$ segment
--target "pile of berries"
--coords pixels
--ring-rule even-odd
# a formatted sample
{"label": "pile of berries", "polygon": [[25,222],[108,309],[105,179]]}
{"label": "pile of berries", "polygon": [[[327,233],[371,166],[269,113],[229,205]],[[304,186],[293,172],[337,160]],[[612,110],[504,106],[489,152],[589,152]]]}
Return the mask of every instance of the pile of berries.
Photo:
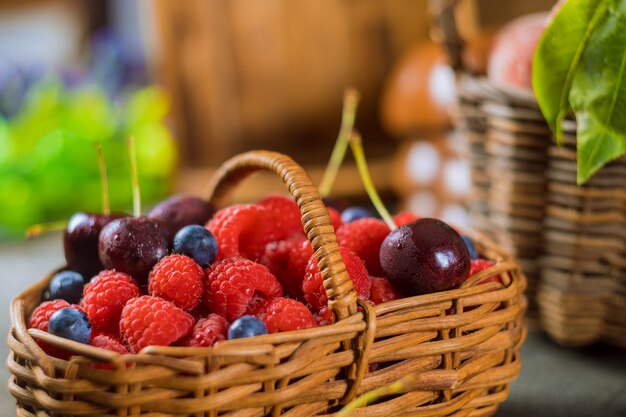
{"label": "pile of berries", "polygon": [[[234,205],[215,212],[202,200],[191,197],[175,197],[156,207],[149,215],[135,218],[121,215],[75,215],[66,229],[65,246],[68,268],[53,277],[41,303],[30,316],[29,326],[72,340],[121,353],[136,353],[148,345],[208,347],[225,340],[309,328],[332,323],[332,318],[320,271],[310,244],[303,231],[299,209],[291,197],[269,196],[254,204]],[[346,269],[360,298],[373,305],[420,293],[452,288],[467,278],[468,274],[489,266],[488,261],[478,259],[472,242],[443,223],[432,219],[420,219],[408,213],[399,213],[394,219],[399,228],[393,231],[365,209],[353,207],[341,212],[329,209]],[[417,268],[423,274],[418,283],[401,271]],[[40,343],[43,349],[53,356],[66,357],[60,349]]]}

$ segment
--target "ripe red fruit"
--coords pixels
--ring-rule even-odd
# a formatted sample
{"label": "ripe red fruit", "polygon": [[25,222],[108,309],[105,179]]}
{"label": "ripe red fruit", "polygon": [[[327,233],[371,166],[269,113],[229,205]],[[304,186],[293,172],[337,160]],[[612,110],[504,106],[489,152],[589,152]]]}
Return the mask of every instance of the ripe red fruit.
{"label": "ripe red fruit", "polygon": [[254,260],[258,260],[263,253],[265,245],[269,242],[270,237],[267,232],[270,226],[266,221],[267,209],[264,207],[256,205],[245,205],[241,204],[227,207],[218,211],[208,223],[206,227],[213,233],[218,243],[218,251],[216,260],[224,259],[229,257],[242,256]]}
{"label": "ripe red fruit", "polygon": [[468,276],[471,258],[467,247],[461,236],[447,224],[437,219],[423,218],[398,228],[389,234],[380,248],[380,259],[385,275],[393,286],[404,294],[408,296],[447,290],[455,287],[462,283]]}
{"label": "ripe red fruit", "polygon": [[342,246],[347,247],[364,261],[368,272],[372,275],[379,276],[383,275],[379,256],[381,244],[389,234],[391,230],[384,221],[373,218],[361,218],[342,225],[336,233],[338,243]]}
{"label": "ripe red fruit", "polygon": [[309,328],[317,326],[317,321],[307,307],[299,301],[282,297],[278,297],[267,301],[264,305],[259,308],[255,315],[266,324],[269,333],[273,333],[293,330],[297,330]]}
{"label": "ripe red fruit", "polygon": [[341,213],[340,215],[339,211],[334,208],[330,207],[328,207],[329,217],[330,215],[331,222],[335,231],[337,231],[343,224],[343,222],[341,218]]}
{"label": "ripe red fruit", "polygon": [[267,231],[267,238],[269,242],[273,241],[284,240],[297,233],[303,233],[303,228],[301,220],[301,213],[295,201],[290,197],[282,195],[270,195],[257,202],[258,205],[267,209],[267,214],[264,222],[272,226]]}
{"label": "ripe red fruit", "polygon": [[[29,319],[28,326],[29,328],[33,328],[47,332],[48,330],[48,324],[51,317],[55,312],[61,309],[70,307],[80,311],[79,305],[70,305],[67,301],[60,299],[56,300],[48,301],[42,303],[34,310]],[[38,345],[49,355],[63,359],[67,359],[70,355],[70,353],[41,341],[37,341]]]}
{"label": "ripe red fruit", "polygon": [[394,289],[386,278],[370,277],[371,283],[370,300],[375,304],[379,304],[390,301],[396,300],[402,298],[402,295]]}
{"label": "ripe red fruit", "polygon": [[95,331],[117,334],[119,331],[119,323],[121,312],[128,300],[140,296],[141,292],[135,280],[126,274],[112,270],[106,270],[101,272],[87,284],[84,289],[84,295],[81,301],[81,306],[87,316]]}
{"label": "ripe red fruit", "polygon": [[[491,261],[483,259],[476,259],[471,261],[471,265],[469,275],[470,277],[496,264]],[[500,276],[494,275],[483,280],[478,283],[482,284],[490,282],[502,282]]]}
{"label": "ripe red fruit", "polygon": [[418,216],[410,212],[408,212],[402,211],[404,212],[400,212],[393,216],[393,220],[395,224],[399,227],[409,223],[418,219]]}
{"label": "ripe red fruit", "polygon": [[150,273],[149,278],[149,291],[150,295],[156,296],[172,302],[179,307],[189,311],[197,307],[200,303],[203,297],[205,289],[205,282],[206,276],[204,270],[192,259],[183,255],[174,254],[164,257],[158,262]]}
{"label": "ripe red fruit", "polygon": [[193,328],[191,335],[181,340],[180,345],[190,347],[210,347],[221,341],[226,340],[229,325],[223,317],[217,314],[210,314],[208,317],[200,319]]}
{"label": "ripe red fruit", "polygon": [[267,299],[283,295],[283,290],[281,285],[274,275],[265,266],[240,257],[234,257],[215,262],[207,270],[208,281],[205,298],[206,304],[209,310],[224,317],[230,322],[250,312],[250,305],[255,300],[255,296]]}
{"label": "ripe red fruit", "polygon": [[265,252],[260,261],[263,265],[267,266],[271,273],[278,278],[284,289],[287,294],[294,298],[300,299],[303,297],[302,286],[306,266],[313,253],[313,250],[306,236],[302,234],[296,234],[288,239],[270,243],[266,245]]}
{"label": "ripe red fruit", "polygon": [[194,325],[194,321],[192,316],[172,303],[157,297],[149,296],[143,296],[129,300],[123,308],[119,325],[122,338],[129,347],[132,353],[137,353],[146,346],[168,346],[190,333]]}
{"label": "ripe red fruit", "polygon": [[120,340],[111,336],[101,334],[91,338],[90,345],[108,350],[122,354],[126,354],[129,353],[128,349],[122,344]]}
{"label": "ripe red fruit", "polygon": [[[322,276],[314,256],[312,256],[307,265],[303,285],[303,290],[305,299],[314,310],[318,310],[328,305],[328,300],[324,289]],[[365,298],[369,298],[371,284],[367,270],[362,260],[346,247],[340,247],[339,251],[345,265],[348,274],[359,297]]]}

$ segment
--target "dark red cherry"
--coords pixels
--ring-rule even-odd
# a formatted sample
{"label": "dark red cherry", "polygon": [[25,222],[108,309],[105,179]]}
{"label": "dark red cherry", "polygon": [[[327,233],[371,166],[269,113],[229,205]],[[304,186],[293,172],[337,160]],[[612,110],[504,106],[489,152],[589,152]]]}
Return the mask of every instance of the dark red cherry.
{"label": "dark red cherry", "polygon": [[160,220],[166,224],[170,230],[169,237],[170,242],[177,231],[188,225],[200,225],[204,226],[216,211],[208,202],[198,197],[187,195],[175,195],[158,204],[149,212],[148,217]]}
{"label": "dark red cherry", "polygon": [[146,283],[148,275],[153,266],[162,258],[168,254],[170,247],[167,237],[168,229],[162,221],[142,216],[140,217],[128,217],[115,220],[106,225],[100,234],[98,249],[100,259],[105,269],[114,269],[128,274],[137,280],[140,285]]}
{"label": "dark red cherry", "polygon": [[381,265],[392,286],[404,294],[408,296],[447,290],[456,287],[466,279],[469,273],[471,260],[467,247],[459,233],[442,221],[429,218],[422,218],[400,227],[390,233],[381,245],[380,254]]}
{"label": "dark red cherry", "polygon": [[100,233],[104,226],[113,220],[125,216],[124,214],[118,213],[106,215],[90,213],[78,212],[73,215],[70,219],[64,233],[64,251],[67,264],[69,269],[77,272],[84,276],[87,280],[99,273],[103,268],[98,253],[98,241]]}

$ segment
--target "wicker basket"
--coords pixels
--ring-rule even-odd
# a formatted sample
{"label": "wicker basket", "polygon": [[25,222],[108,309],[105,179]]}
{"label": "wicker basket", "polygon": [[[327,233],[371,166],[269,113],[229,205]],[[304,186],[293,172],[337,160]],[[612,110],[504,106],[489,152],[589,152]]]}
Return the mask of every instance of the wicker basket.
{"label": "wicker basket", "polygon": [[[321,268],[326,291],[337,320],[334,325],[224,342],[212,348],[149,347],[134,355],[123,355],[62,339],[26,326],[27,317],[39,303],[50,276],[17,297],[12,304],[12,329],[7,340],[11,351],[8,361],[10,372],[9,390],[17,400],[19,416],[238,416],[286,415],[291,416],[331,415],[355,396],[408,376],[406,390],[353,412],[354,416],[489,416],[507,398],[510,383],[520,372],[519,349],[526,333],[523,320],[525,279],[516,263],[487,241],[475,238],[481,254],[497,262],[494,266],[471,277],[459,289],[397,300],[372,307],[363,303],[359,309],[356,296],[341,259],[328,213],[314,185],[301,167],[285,155],[264,151],[240,154],[223,165],[214,178],[211,200],[218,205],[232,186],[249,174],[260,169],[270,170],[282,177],[301,210],[303,224]],[[47,356],[34,340],[41,340],[70,351],[77,355],[66,361]],[[502,282],[476,283],[492,275],[499,275]],[[112,369],[94,369],[96,363],[109,364]]]}
{"label": "wicker basket", "polygon": [[607,165],[584,186],[576,186],[576,124],[571,120],[564,121],[564,146],[558,147],[531,91],[494,85],[485,77],[472,75],[463,68],[460,52],[462,45],[453,16],[454,1],[433,1],[432,6],[438,26],[433,35],[446,47],[451,64],[457,69],[459,108],[458,126],[465,135],[473,180],[473,201],[470,205],[470,214],[475,227],[491,237],[502,247],[518,259],[528,279],[528,291],[531,316],[538,314],[542,328],[556,341],[565,345],[585,345],[601,340],[626,348],[626,248],[624,244],[626,217],[626,158],[621,158]]}

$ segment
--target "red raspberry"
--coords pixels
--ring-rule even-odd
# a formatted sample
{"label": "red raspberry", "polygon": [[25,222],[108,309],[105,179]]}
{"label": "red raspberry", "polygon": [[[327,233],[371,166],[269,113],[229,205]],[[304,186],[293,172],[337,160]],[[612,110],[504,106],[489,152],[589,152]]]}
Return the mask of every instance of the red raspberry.
{"label": "red raspberry", "polygon": [[150,295],[156,296],[172,302],[179,307],[185,310],[192,310],[200,304],[205,290],[205,271],[192,259],[183,255],[174,254],[162,258],[154,267],[149,275],[149,291]]}
{"label": "red raspberry", "polygon": [[408,212],[400,212],[393,216],[394,223],[399,227],[403,225],[407,224],[420,218],[416,215],[412,213]]}
{"label": "red raspberry", "polygon": [[218,260],[236,256],[242,256],[256,261],[263,253],[264,247],[269,240],[267,231],[270,226],[265,220],[268,210],[264,207],[256,205],[233,205],[218,211],[208,223],[206,227],[213,233],[218,243],[218,251],[216,259]]}
{"label": "red raspberry", "polygon": [[321,308],[317,314],[313,314],[318,324],[318,326],[323,326],[327,325],[332,324],[333,320],[332,310],[327,306]]}
{"label": "red raspberry", "polygon": [[90,345],[108,350],[122,354],[126,354],[129,353],[128,349],[123,345],[119,339],[109,336],[102,334],[100,335],[94,336],[90,342]]}
{"label": "red raspberry", "polygon": [[267,299],[282,295],[282,287],[274,275],[264,266],[240,257],[234,257],[217,261],[207,269],[208,281],[205,302],[211,311],[224,317],[231,322],[249,312],[251,302],[258,296]]}
{"label": "red raspberry", "polygon": [[282,195],[271,195],[259,201],[257,204],[267,209],[268,211],[265,222],[271,226],[267,232],[267,237],[268,241],[273,241],[284,240],[297,233],[303,233],[303,228],[301,220],[301,213],[295,201],[290,197]]}
{"label": "red raspberry", "polygon": [[129,347],[132,353],[137,353],[146,346],[168,346],[190,333],[194,325],[194,321],[192,316],[172,303],[157,297],[149,296],[143,296],[129,300],[123,309],[119,325],[122,338]]}
{"label": "red raspberry", "polygon": [[271,273],[278,278],[286,293],[292,297],[300,299],[303,297],[302,288],[302,283],[304,276],[305,269],[309,259],[313,255],[313,250],[306,236],[302,234],[297,234],[288,239],[270,243],[266,246],[264,255],[259,262],[267,266]]}
{"label": "red raspberry", "polygon": [[[61,309],[71,307],[80,310],[79,306],[75,305],[70,305],[67,301],[60,299],[55,299],[57,300],[48,301],[41,303],[33,312],[30,317],[28,325],[29,328],[33,328],[48,332],[48,324],[51,316],[57,311]],[[38,345],[49,355],[63,359],[67,359],[72,354],[42,341],[37,341]]]}
{"label": "red raspberry", "polygon": [[379,304],[390,301],[396,300],[402,298],[402,295],[394,289],[386,278],[370,277],[371,281],[371,289],[370,300],[375,304]]}
{"label": "red raspberry", "polygon": [[[303,285],[303,290],[305,299],[315,310],[319,310],[323,307],[327,306],[328,302],[326,294],[324,289],[322,276],[314,256],[312,256],[307,265]],[[346,247],[340,247],[339,251],[345,265],[348,274],[359,297],[368,298],[370,294],[370,282],[368,273],[362,260]]]}
{"label": "red raspberry", "polygon": [[114,270],[106,270],[101,272],[88,283],[86,285],[84,289],[84,296],[81,302],[81,306],[96,331],[117,334],[119,333],[119,323],[121,312],[128,300],[140,296],[141,292],[135,280],[128,275]]}
{"label": "red raspberry", "polygon": [[376,276],[380,276],[384,274],[381,267],[379,254],[381,245],[384,240],[390,233],[390,229],[384,221],[373,218],[361,218],[345,224],[336,232],[337,240],[340,245],[348,248],[363,260],[369,273]]}
{"label": "red raspberry", "polygon": [[343,224],[340,213],[336,209],[329,207],[328,206],[329,217],[330,215],[331,222],[335,231],[337,231]]}
{"label": "red raspberry", "polygon": [[226,320],[221,316],[217,314],[211,314],[207,317],[199,320],[193,328],[191,335],[181,340],[180,345],[190,347],[210,347],[221,341],[226,340],[227,336],[227,331],[229,326]]}
{"label": "red raspberry", "polygon": [[[471,264],[470,271],[468,277],[470,277],[496,264],[491,261],[483,259],[477,259],[475,260],[471,260]],[[502,283],[500,276],[494,275],[483,280],[478,283],[483,284],[490,282],[498,282]]]}
{"label": "red raspberry", "polygon": [[317,326],[317,322],[312,314],[306,306],[297,300],[282,297],[278,297],[267,301],[256,313],[256,317],[263,321],[266,325],[269,333],[273,333],[285,331],[305,329]]}
{"label": "red raspberry", "polygon": [[55,299],[57,300],[47,301],[42,303],[35,309],[31,315],[29,320],[28,327],[37,329],[48,332],[48,323],[51,316],[57,311],[63,308],[74,307],[64,300],[60,299]]}

